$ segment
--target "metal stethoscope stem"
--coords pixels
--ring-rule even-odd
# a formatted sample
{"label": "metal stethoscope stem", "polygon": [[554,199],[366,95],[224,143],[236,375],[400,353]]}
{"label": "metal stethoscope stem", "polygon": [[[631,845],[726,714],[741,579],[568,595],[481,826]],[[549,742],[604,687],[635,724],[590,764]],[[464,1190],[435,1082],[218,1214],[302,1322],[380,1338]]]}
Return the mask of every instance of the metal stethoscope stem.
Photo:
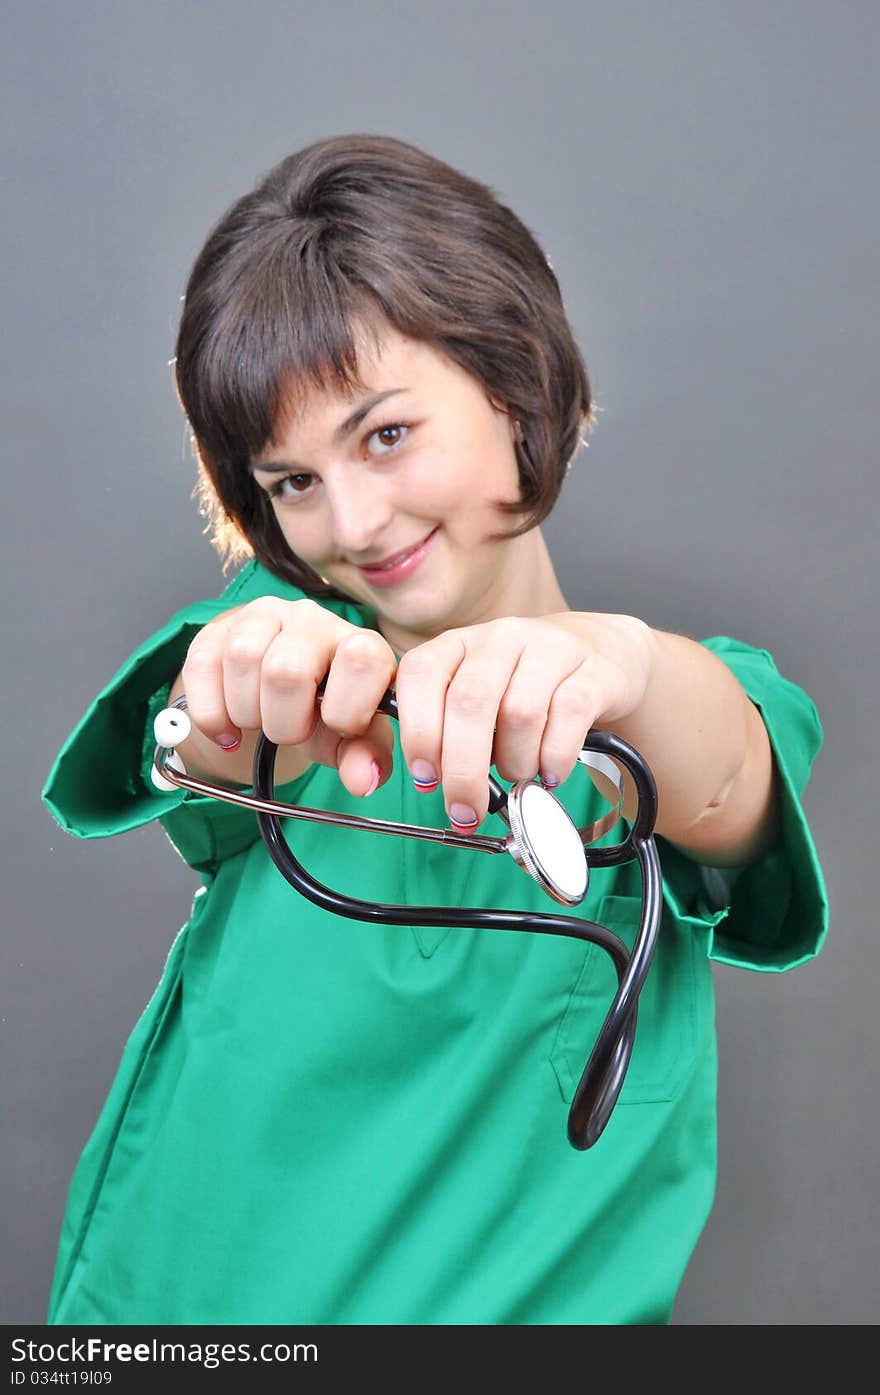
{"label": "metal stethoscope stem", "polygon": [[[606,1127],[623,1084],[635,1039],[638,998],[651,964],[662,913],[662,878],[653,832],[657,811],[657,791],[651,772],[637,751],[611,732],[593,731],[586,736],[580,759],[614,779],[620,797],[617,810],[590,826],[576,830],[556,797],[531,781],[519,782],[507,791],[489,774],[489,812],[497,814],[512,831],[504,838],[436,829],[285,804],[275,800],[274,770],[277,747],[261,732],[254,755],[252,795],[188,775],[174,747],[190,732],[184,696],[157,717],[153,778],[159,788],[180,788],[252,809],[269,855],[286,880],[307,899],[334,914],[371,923],[497,929],[566,936],[597,944],[612,957],[619,984],[579,1081],[569,1111],[567,1131],[570,1144],[581,1151],[594,1145]],[[502,909],[400,905],[366,901],[338,893],[312,877],[294,855],[281,829],[283,817],[424,840],[493,854],[508,852],[554,899],[566,905],[578,904],[585,894],[590,867],[609,866],[638,859],[643,889],[640,922],[632,952],[619,936],[595,922],[564,915],[519,912]],[[626,840],[606,849],[588,846],[618,821],[622,810],[622,783],[614,761],[629,771],[637,791],[638,807]],[[555,843],[577,840],[585,863],[582,885],[566,868],[560,877],[554,862]],[[396,697],[389,690],[377,709],[397,719]],[[551,845],[539,836],[542,809],[551,815]]]}

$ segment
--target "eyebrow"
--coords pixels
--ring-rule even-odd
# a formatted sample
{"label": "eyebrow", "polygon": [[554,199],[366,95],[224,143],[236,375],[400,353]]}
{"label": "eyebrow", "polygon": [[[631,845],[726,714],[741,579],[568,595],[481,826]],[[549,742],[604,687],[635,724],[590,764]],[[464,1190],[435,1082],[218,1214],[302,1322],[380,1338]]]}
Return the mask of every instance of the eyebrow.
{"label": "eyebrow", "polygon": [[[340,445],[355,431],[374,408],[382,402],[395,395],[409,391],[409,387],[399,387],[376,394],[366,399],[353,410],[339,425],[334,432],[333,441],[335,445]],[[277,473],[297,468],[295,462],[258,462],[251,463],[249,468],[251,472],[257,471],[269,473]]]}

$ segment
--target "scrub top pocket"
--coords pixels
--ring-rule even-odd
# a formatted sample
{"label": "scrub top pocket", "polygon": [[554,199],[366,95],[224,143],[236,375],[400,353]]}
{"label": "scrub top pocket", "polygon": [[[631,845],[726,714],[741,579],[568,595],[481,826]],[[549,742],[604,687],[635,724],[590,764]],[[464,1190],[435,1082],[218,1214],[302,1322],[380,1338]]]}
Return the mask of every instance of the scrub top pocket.
{"label": "scrub top pocket", "polygon": [[[657,943],[647,978],[639,998],[638,1021],[632,1057],[619,1098],[620,1105],[672,1101],[693,1070],[700,1038],[700,1011],[703,998],[697,976],[702,972],[711,981],[705,950],[694,922],[679,922],[665,903]],[[589,944],[551,1051],[551,1062],[564,1098],[571,1100],[617,987],[617,977],[610,957],[599,946]],[[595,918],[632,948],[638,928],[641,906],[641,896],[610,894],[601,899]]]}

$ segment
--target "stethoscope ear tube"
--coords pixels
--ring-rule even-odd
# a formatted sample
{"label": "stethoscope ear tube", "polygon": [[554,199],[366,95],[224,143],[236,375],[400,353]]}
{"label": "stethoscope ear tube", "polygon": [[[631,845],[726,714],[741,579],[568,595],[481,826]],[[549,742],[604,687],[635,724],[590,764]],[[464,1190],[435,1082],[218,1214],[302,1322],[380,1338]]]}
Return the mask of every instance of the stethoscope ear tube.
{"label": "stethoscope ear tube", "polygon": [[[592,866],[607,866],[638,858],[643,886],[641,918],[632,953],[617,935],[595,922],[570,917],[493,909],[402,905],[368,902],[334,891],[313,878],[297,860],[283,834],[279,814],[254,805],[261,836],[276,867],[294,888],[314,903],[338,915],[373,923],[516,930],[570,936],[597,944],[611,955],[618,977],[618,988],[577,1086],[568,1116],[568,1138],[573,1147],[583,1151],[595,1145],[604,1130],[619,1096],[631,1058],[636,1028],[638,997],[647,975],[656,943],[662,912],[662,878],[653,832],[657,811],[657,793],[653,776],[640,755],[623,740],[610,732],[592,731],[587,737],[582,750],[604,754],[620,762],[631,774],[638,796],[638,807],[628,838],[618,846],[584,850]],[[253,795],[261,804],[274,803],[274,770],[277,747],[261,733],[256,746],[253,768]],[[490,812],[502,812],[505,792],[490,776]],[[378,709],[397,717],[396,700],[388,693]]]}

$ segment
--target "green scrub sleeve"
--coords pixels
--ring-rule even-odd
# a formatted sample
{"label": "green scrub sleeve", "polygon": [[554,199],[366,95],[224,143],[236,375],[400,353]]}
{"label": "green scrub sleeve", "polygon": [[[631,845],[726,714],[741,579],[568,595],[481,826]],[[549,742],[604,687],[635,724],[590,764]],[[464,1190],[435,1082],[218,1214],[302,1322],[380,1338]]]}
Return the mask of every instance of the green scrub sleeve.
{"label": "green scrub sleeve", "polygon": [[779,774],[782,818],[780,839],[760,861],[740,869],[710,869],[693,862],[659,837],[665,896],[677,916],[692,919],[708,929],[709,957],[719,962],[762,971],[786,971],[814,957],[820,950],[828,929],[828,901],[826,885],[802,801],[812,766],[823,741],[823,730],[816,707],[806,692],[780,673],[771,654],[729,637],[719,635],[700,642],[728,666],[764,719]]}
{"label": "green scrub sleeve", "polygon": [[[187,791],[160,792],[149,780],[155,746],[152,727],[155,716],[167,703],[170,688],[185,659],[188,647],[198,630],[221,612],[269,593],[293,600],[305,594],[274,577],[253,561],[245,566],[219,598],[196,602],[179,611],[136,649],[86,710],[55,759],[42,792],[42,799],[61,828],[79,838],[99,838],[125,832],[158,818],[179,855],[195,870],[210,875],[219,862],[249,847],[260,836],[254,813],[238,806]],[[289,802],[295,799],[312,774],[311,769],[292,782],[278,787],[278,797]],[[355,607],[330,601],[333,608],[355,623],[363,623]]]}

